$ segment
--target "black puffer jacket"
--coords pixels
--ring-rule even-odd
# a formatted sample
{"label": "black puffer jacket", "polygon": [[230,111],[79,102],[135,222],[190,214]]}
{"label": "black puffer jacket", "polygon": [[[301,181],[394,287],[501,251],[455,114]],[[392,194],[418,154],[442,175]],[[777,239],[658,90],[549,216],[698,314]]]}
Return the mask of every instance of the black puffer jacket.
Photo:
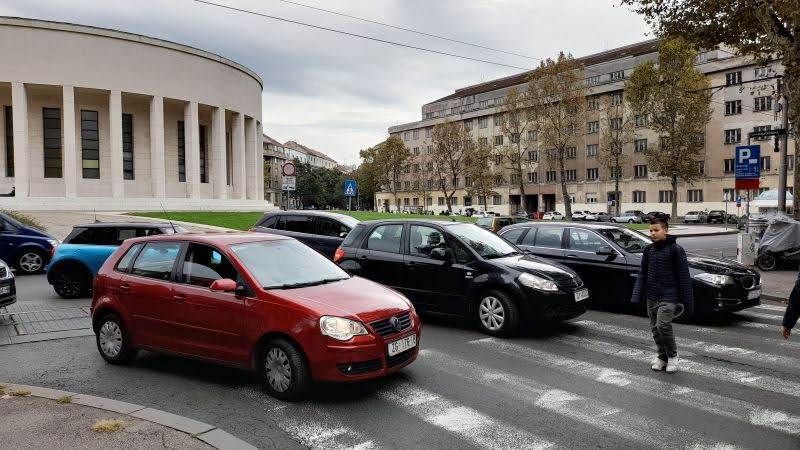
{"label": "black puffer jacket", "polygon": [[685,251],[676,242],[676,237],[668,235],[664,241],[654,243],[645,248],[642,259],[642,264],[633,293],[632,302],[637,303],[649,299],[663,301],[682,303],[689,309],[693,309],[693,289]]}

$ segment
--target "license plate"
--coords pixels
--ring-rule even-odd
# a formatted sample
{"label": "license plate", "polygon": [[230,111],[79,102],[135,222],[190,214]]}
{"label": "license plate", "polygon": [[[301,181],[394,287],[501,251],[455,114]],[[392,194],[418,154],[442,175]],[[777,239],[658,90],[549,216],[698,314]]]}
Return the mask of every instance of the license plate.
{"label": "license plate", "polygon": [[0,295],[7,294],[9,294],[11,291],[11,287],[9,286],[4,286],[0,287]]}
{"label": "license plate", "polygon": [[388,355],[393,356],[415,347],[417,342],[416,336],[417,335],[413,334],[406,337],[389,343],[388,346]]}
{"label": "license plate", "polygon": [[747,299],[750,300],[758,298],[761,296],[761,289],[754,289],[756,290],[749,291],[747,295]]}
{"label": "license plate", "polygon": [[589,294],[588,289],[582,289],[580,290],[579,290],[574,293],[576,302],[585,300],[585,299],[589,298]]}

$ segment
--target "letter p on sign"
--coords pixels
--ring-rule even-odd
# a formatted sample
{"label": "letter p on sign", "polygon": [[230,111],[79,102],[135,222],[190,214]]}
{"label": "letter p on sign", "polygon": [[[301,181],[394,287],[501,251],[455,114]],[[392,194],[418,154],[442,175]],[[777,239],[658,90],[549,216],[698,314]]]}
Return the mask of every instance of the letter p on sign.
{"label": "letter p on sign", "polygon": [[751,155],[751,150],[748,148],[740,148],[739,150],[738,161],[740,164],[744,163],[750,159]]}

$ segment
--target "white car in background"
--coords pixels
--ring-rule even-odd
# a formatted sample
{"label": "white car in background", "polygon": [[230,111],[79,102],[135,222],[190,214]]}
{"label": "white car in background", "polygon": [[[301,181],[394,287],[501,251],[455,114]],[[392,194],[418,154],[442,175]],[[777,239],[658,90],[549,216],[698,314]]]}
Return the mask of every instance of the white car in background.
{"label": "white car in background", "polygon": [[583,220],[586,221],[604,222],[610,220],[610,214],[603,212],[588,212],[584,215]]}
{"label": "white car in background", "polygon": [[588,211],[574,211],[572,214],[572,219],[575,220],[586,220],[585,217],[590,212]]}
{"label": "white car in background", "polygon": [[643,223],[643,219],[641,211],[627,211],[621,216],[611,217],[610,221],[613,223]]}
{"label": "white car in background", "polygon": [[543,220],[563,220],[564,216],[562,213],[554,211],[550,211],[552,212],[546,212],[543,217]]}
{"label": "white car in background", "polygon": [[690,211],[685,215],[684,220],[685,223],[706,223],[708,217],[706,212],[702,211]]}

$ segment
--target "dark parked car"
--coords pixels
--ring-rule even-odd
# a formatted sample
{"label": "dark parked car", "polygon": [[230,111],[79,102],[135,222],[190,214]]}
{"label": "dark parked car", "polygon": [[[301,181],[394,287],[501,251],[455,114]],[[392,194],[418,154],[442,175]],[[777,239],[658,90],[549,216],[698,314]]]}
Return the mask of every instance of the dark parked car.
{"label": "dark parked car", "polygon": [[351,276],[315,251],[291,238],[268,234],[246,233],[166,235],[134,239],[125,242],[106,262],[97,274],[91,312],[98,350],[106,361],[116,365],[131,360],[139,349],[161,351],[258,371],[268,392],[275,397],[290,400],[302,397],[313,381],[346,381],[376,378],[398,371],[416,360],[419,346],[420,322],[410,302],[401,295],[367,280]]}
{"label": "dark parked car", "polygon": [[726,215],[725,211],[719,210],[711,210],[708,214],[706,219],[707,223],[719,223],[721,224],[726,222]]}
{"label": "dark parked car", "polygon": [[[499,234],[523,249],[563,264],[577,272],[589,288],[592,302],[620,306],[629,304],[641,263],[641,256],[644,250],[652,241],[644,234],[621,227],[606,225],[588,225],[568,223],[538,224],[530,223],[506,227]],[[736,311],[760,304],[761,289],[759,273],[730,260],[700,256],[688,255],[688,261],[693,283],[696,313],[702,314],[714,311]]]}
{"label": "dark parked car", "polygon": [[268,212],[263,215],[250,231],[277,234],[293,237],[332,260],[336,250],[341,244],[346,236],[359,222],[358,220],[346,215],[328,212],[294,211],[283,211],[279,212]]}
{"label": "dark parked car", "polygon": [[647,213],[644,217],[644,221],[648,223],[657,218],[663,219],[664,220],[669,221],[671,217],[670,214],[658,211],[652,211]]}
{"label": "dark parked car", "polygon": [[0,259],[0,308],[8,306],[16,302],[16,296],[15,279],[10,267]]}
{"label": "dark parked car", "polygon": [[488,230],[494,233],[496,233],[506,226],[513,224],[528,222],[529,220],[524,218],[513,216],[492,216],[488,217],[477,217],[475,224],[480,227]]}
{"label": "dark parked car", "polygon": [[52,236],[40,230],[23,224],[7,214],[0,213],[0,259],[23,274],[34,274],[42,272],[49,262],[52,249],[60,243]]}
{"label": "dark parked car", "polygon": [[484,332],[494,335],[512,335],[522,319],[567,320],[583,314],[588,294],[581,279],[571,270],[548,260],[525,254],[520,249],[494,234],[475,225],[457,222],[418,220],[383,220],[360,223],[336,252],[334,261],[351,273],[379,282],[404,294],[421,310],[473,319]]}

